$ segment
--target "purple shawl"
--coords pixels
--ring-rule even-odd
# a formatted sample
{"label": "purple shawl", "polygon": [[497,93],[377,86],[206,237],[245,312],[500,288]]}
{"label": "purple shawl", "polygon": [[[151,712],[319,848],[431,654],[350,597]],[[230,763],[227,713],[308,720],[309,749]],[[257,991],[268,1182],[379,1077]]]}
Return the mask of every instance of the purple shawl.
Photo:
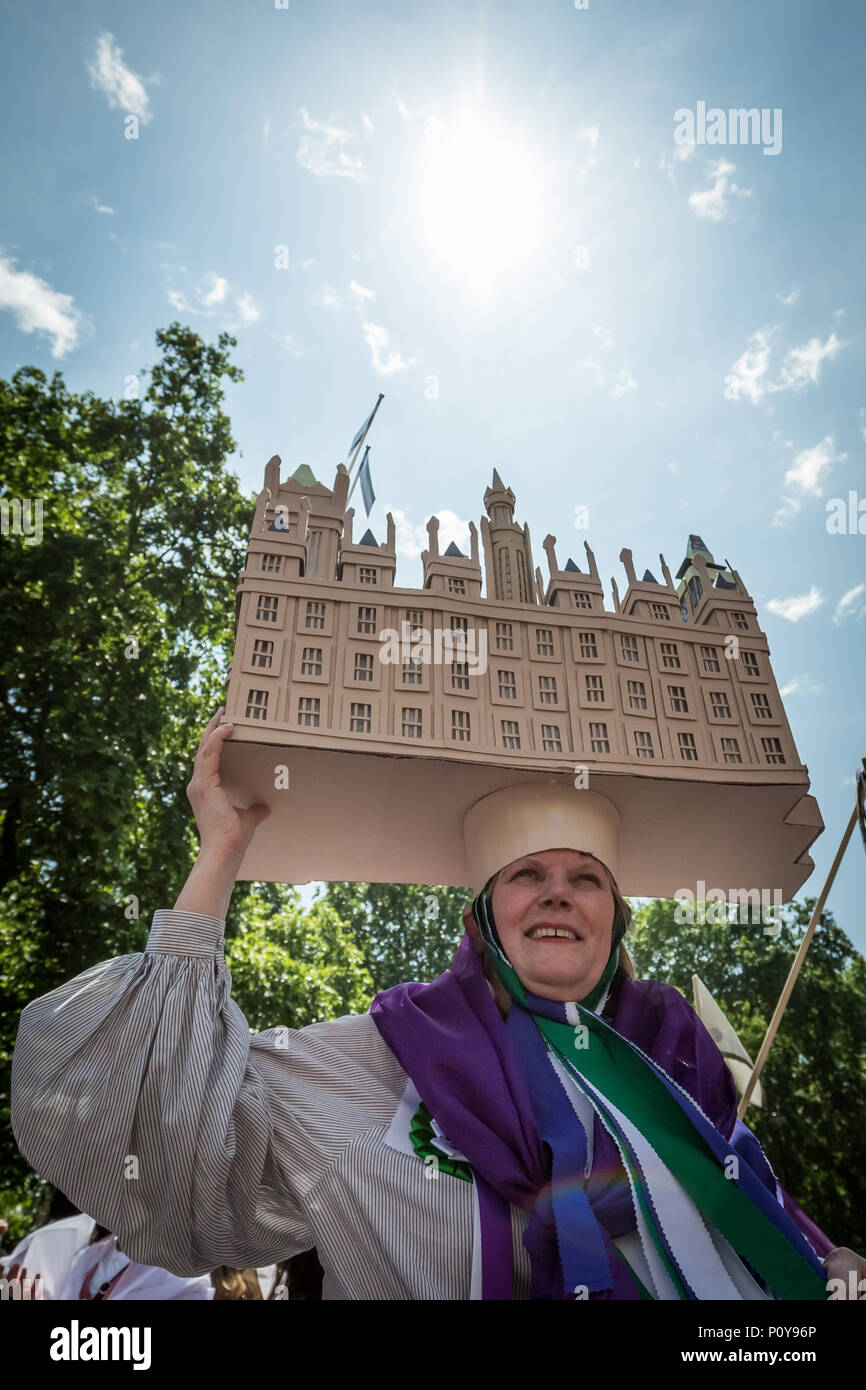
{"label": "purple shawl", "polygon": [[[549,1200],[549,1156],[539,1134],[525,1076],[510,1036],[468,934],[464,935],[450,968],[430,983],[403,983],[377,995],[370,1009],[375,1024],[446,1136],[467,1157],[475,1173],[482,1217],[499,1214],[507,1203],[532,1211]],[[736,1117],[737,1096],[733,1078],[714,1040],[684,997],[673,987],[651,980],[630,980],[620,968],[615,974],[601,1017],[655,1060],[690,1096],[775,1195],[777,1184],[757,1139]],[[602,1232],[614,1277],[613,1288],[591,1298],[635,1299],[641,1296],[626,1266],[617,1257],[610,1240],[635,1228],[632,1198],[616,1144],[596,1114],[593,1131],[593,1162],[586,1193]],[[821,1258],[834,1247],[785,1192],[784,1208]],[[513,1297],[504,1284],[494,1291],[485,1284],[485,1297]],[[531,1249],[534,1270],[546,1260],[544,1250]],[[502,1251],[504,1268],[510,1269],[510,1251]]]}

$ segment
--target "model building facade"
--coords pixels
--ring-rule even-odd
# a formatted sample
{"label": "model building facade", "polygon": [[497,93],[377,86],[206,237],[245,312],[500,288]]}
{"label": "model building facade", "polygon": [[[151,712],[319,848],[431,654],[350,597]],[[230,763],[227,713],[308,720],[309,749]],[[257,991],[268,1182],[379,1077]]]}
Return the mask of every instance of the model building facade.
{"label": "model building facade", "polygon": [[752,600],[736,570],[717,563],[699,536],[692,535],[675,580],[660,555],[661,581],[647,570],[638,579],[629,549],[621,551],[626,591],[611,580],[614,608],[607,610],[594,554],[586,542],[583,571],[570,559],[560,569],[552,534],[544,539],[548,579],[534,563],[529,530],[515,520],[515,496],[495,472],[485,495],[480,537],[471,522],[469,556],[451,544],[440,554],[437,518],[428,520],[422,589],[396,587],[395,525],[389,512],[386,541],[380,545],[368,529],[358,541],[353,538],[354,509],[347,507],[348,471],[340,464],[332,490],[319,483],[305,465],[282,483],[276,456],[266,466],[237,595],[236,647],[228,683],[227,712],[239,738],[268,743],[453,760],[517,768],[592,769],[711,780],[807,783],[770,665],[769,649]]}

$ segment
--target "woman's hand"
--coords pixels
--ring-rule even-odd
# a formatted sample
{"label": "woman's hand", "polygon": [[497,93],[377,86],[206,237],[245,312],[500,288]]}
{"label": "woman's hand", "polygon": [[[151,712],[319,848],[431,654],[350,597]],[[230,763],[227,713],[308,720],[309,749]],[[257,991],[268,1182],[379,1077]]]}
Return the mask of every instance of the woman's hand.
{"label": "woman's hand", "polygon": [[201,854],[208,857],[241,860],[259,823],[271,814],[267,805],[257,804],[245,810],[232,805],[222,786],[220,775],[221,748],[235,727],[231,724],[219,725],[219,719],[225,711],[221,706],[204,730],[194,762],[193,776],[186,790],[193,809],[201,840]]}

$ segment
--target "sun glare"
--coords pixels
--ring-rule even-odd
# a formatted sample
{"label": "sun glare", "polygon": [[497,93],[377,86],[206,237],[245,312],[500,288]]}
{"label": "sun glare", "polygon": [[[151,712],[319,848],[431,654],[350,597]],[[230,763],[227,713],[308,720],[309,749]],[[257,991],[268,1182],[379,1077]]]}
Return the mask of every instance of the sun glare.
{"label": "sun glare", "polygon": [[482,292],[504,278],[515,273],[540,250],[546,212],[541,170],[523,135],[466,107],[453,123],[439,125],[428,138],[422,159],[417,209],[425,239],[431,246],[435,259],[458,278]]}

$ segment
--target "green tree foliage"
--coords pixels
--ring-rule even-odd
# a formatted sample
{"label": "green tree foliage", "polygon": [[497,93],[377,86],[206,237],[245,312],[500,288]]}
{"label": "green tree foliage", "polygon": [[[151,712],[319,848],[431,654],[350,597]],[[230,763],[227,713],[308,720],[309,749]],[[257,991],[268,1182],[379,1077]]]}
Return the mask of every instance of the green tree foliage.
{"label": "green tree foliage", "polygon": [[[243,379],[228,354],[237,341],[224,332],[213,346],[176,322],[156,335],[160,360],[141,374],[137,399],[117,401],[69,391],[62,376],[25,366],[0,385],[0,498],[43,500],[42,540],[32,545],[14,531],[0,538],[0,1012],[0,1184],[11,1241],[33,1226],[51,1193],[20,1156],[9,1126],[9,1068],[20,1012],[27,1003],[97,962],[144,948],[154,909],[172,906],[193,862],[199,842],[186,790],[201,733],[222,698],[225,671],[233,649],[236,584],[244,563],[253,506],[225,465],[236,446],[223,407],[224,383]],[[279,885],[238,883],[229,909],[227,942],[246,924],[233,956],[239,989],[256,1028],[365,1008],[370,986],[351,941],[324,910],[305,927]],[[284,907],[287,919],[281,928],[272,915]]]}
{"label": "green tree foliage", "polygon": [[334,910],[352,933],[377,992],[405,981],[430,981],[447,969],[464,932],[462,912],[473,896],[462,889],[401,884],[332,882],[326,886],[322,901]]}
{"label": "green tree foliage", "polygon": [[374,995],[373,982],[364,965],[363,956],[351,932],[336,912],[323,902],[315,902],[307,912],[302,911],[298,891],[285,885],[270,885],[278,890],[279,906],[255,890],[248,898],[236,935],[226,945],[226,958],[232,981],[232,996],[255,1033],[279,1026],[297,1029],[318,1021],[367,1011]]}
{"label": "green tree foliage", "polygon": [[[863,1110],[866,1091],[866,962],[825,909],[762,1073],[766,1105],[749,1107],[744,1120],[757,1135],[783,1186],[836,1244],[866,1250],[866,1129]],[[636,911],[628,941],[638,975],[675,985],[692,1003],[692,974],[700,977],[730,1021],[751,1057],[755,1058],[815,904],[813,899],[783,907],[779,935],[767,935],[763,925],[679,923],[675,920],[676,902],[659,899]]]}

